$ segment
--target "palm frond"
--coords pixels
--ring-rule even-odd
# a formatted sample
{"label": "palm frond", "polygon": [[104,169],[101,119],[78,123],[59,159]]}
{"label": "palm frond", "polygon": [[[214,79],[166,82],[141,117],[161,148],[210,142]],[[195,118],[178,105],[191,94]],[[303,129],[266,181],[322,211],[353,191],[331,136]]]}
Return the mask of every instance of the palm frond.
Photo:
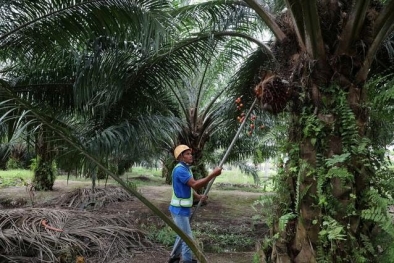
{"label": "palm frond", "polygon": [[175,9],[173,16],[181,22],[180,31],[182,32],[182,36],[185,37],[192,35],[198,31],[199,35],[225,32],[229,35],[232,34],[251,39],[255,41],[262,38],[263,35],[270,30],[266,22],[259,17],[258,13],[243,2],[239,1],[228,1],[220,0],[216,1],[208,1],[201,3],[183,6],[183,7]]}
{"label": "palm frond", "polygon": [[[394,120],[393,119],[393,113],[394,93],[393,86],[394,82],[393,77],[393,73],[381,76],[376,76],[367,82],[367,89],[369,93],[369,97],[371,100],[371,111],[370,113],[371,117],[369,123],[368,136],[371,140],[372,144],[377,148],[381,147],[385,147],[393,142],[393,137],[392,133]],[[375,90],[378,86],[378,91]]]}
{"label": "palm frond", "polygon": [[257,172],[258,172],[257,168],[253,165],[242,163],[238,163],[238,167],[240,168],[241,172],[246,173],[244,174],[249,175],[253,177],[254,183],[255,185],[259,185],[260,183],[260,179]]}
{"label": "palm frond", "polygon": [[41,209],[14,209],[2,210],[0,213],[0,228],[2,232],[0,239],[1,248],[0,251],[1,256],[10,260],[16,260],[17,257],[26,257],[24,259],[56,262],[64,260],[71,261],[75,261],[75,257],[79,255],[88,258],[92,255],[97,259],[105,259],[111,261],[117,258],[131,259],[129,252],[132,254],[139,251],[143,251],[151,245],[145,234],[141,231],[130,227],[130,222],[118,215],[114,216],[109,215],[101,217],[94,214],[76,211],[53,209]]}
{"label": "palm frond", "polygon": [[[26,54],[43,53],[42,51],[50,52],[52,48],[58,45],[79,47],[87,39],[95,39],[95,37],[119,34],[125,36],[130,33],[141,32],[139,40],[144,50],[147,45],[151,48],[155,47],[155,41],[151,42],[152,38],[158,41],[166,37],[167,31],[171,26],[168,22],[167,16],[164,10],[168,10],[170,6],[166,0],[136,1],[109,0],[105,1],[98,0],[88,1],[43,1],[32,3],[21,3],[17,1],[9,1],[2,6],[2,12],[5,16],[0,31],[0,46],[3,54],[7,54],[7,60],[12,53],[17,58],[19,54]],[[144,26],[149,22],[149,27]]]}
{"label": "palm frond", "polygon": [[302,4],[300,1],[294,0],[286,0],[286,4],[289,10],[290,15],[292,18],[294,26],[294,29],[297,36],[299,45],[303,49],[305,49],[305,28],[302,9]]}
{"label": "palm frond", "polygon": [[390,36],[394,29],[393,23],[394,21],[394,1],[391,0],[387,2],[383,9],[380,13],[376,20],[375,25],[375,30],[374,34],[373,41],[370,46],[366,55],[363,65],[359,70],[356,75],[356,79],[357,83],[361,83],[366,80],[375,57],[377,52],[384,40],[385,40]]}
{"label": "palm frond", "polygon": [[[182,41],[175,46],[171,45],[162,49],[161,53],[156,53],[135,63],[130,64],[124,67],[118,65],[114,66],[109,66],[108,76],[111,76],[111,72],[118,69],[124,72],[124,77],[120,78],[118,74],[112,74],[116,78],[121,79],[123,83],[114,88],[114,96],[101,96],[100,99],[105,100],[97,104],[104,110],[108,111],[108,106],[113,106],[119,109],[119,105],[123,105],[123,113],[129,112],[127,105],[146,104],[147,100],[156,102],[148,104],[161,111],[168,109],[175,111],[175,105],[171,102],[171,98],[166,96],[164,88],[171,88],[177,85],[177,82],[197,68],[201,61],[205,61],[210,54],[205,51],[212,45],[211,40],[197,41],[193,39]],[[92,74],[96,75],[103,70],[103,63],[96,63],[93,68],[88,70],[90,72],[96,69],[96,73]],[[100,84],[106,92],[109,81],[111,80],[103,80],[106,82]],[[88,75],[93,76],[86,72],[85,82],[81,82],[81,84],[90,81]],[[110,60],[118,63],[119,59],[114,58]],[[93,106],[98,103],[92,103]],[[107,91],[104,95],[108,95]]]}
{"label": "palm frond", "polygon": [[134,197],[128,193],[128,192],[121,188],[113,186],[109,186],[105,188],[95,188],[94,191],[90,188],[80,188],[69,192],[61,196],[47,202],[46,205],[54,205],[60,207],[77,209],[84,210],[87,208],[93,209],[98,209],[102,207],[105,207],[113,203],[118,202],[129,201],[134,200]]}
{"label": "palm frond", "polygon": [[348,47],[359,37],[359,34],[363,25],[365,18],[370,2],[369,0],[365,1],[360,1],[356,2],[352,10],[348,21],[341,35],[338,47],[336,53],[341,55],[348,51]]}
{"label": "palm frond", "polygon": [[323,40],[320,25],[320,21],[316,1],[309,1],[303,1],[302,4],[303,15],[305,28],[305,44],[308,52],[312,58],[317,59],[319,58],[324,60],[325,56],[324,42]]}
{"label": "palm frond", "polygon": [[251,11],[245,4],[239,1],[229,1],[218,0],[214,1],[208,1],[201,3],[185,5],[177,8],[171,13],[174,17],[182,22],[181,26],[183,26],[186,31],[198,29],[202,32],[209,30],[222,31],[235,26],[246,29],[246,22],[251,19],[255,20],[256,16]]}
{"label": "palm frond", "polygon": [[246,105],[250,104],[254,98],[254,94],[253,90],[256,84],[260,81],[259,77],[260,73],[264,70],[275,69],[276,67],[275,63],[262,49],[257,49],[246,58],[239,70],[234,76],[230,84],[235,87],[231,90],[237,91],[234,95],[234,99],[239,94],[244,94],[243,99],[246,103]]}
{"label": "palm frond", "polygon": [[[105,126],[99,127],[85,123],[79,124],[63,123],[61,124],[74,130],[73,134],[86,149],[90,153],[98,157],[106,159],[115,156],[127,156],[127,159],[137,162],[148,161],[162,151],[164,146],[170,144],[173,137],[180,131],[180,125],[178,119],[171,117],[167,118],[159,115],[141,115],[140,117],[136,117],[133,121],[120,123],[116,125]],[[61,141],[56,142],[58,150],[58,155],[57,159],[61,159],[63,163],[73,163],[75,168],[80,168],[88,160],[77,151],[66,144],[62,144]],[[46,138],[51,141],[56,139]]]}
{"label": "palm frond", "polygon": [[260,17],[268,26],[273,33],[279,41],[281,41],[286,38],[286,36],[280,28],[273,18],[273,16],[264,9],[264,8],[258,1],[254,0],[245,0],[245,1]]}
{"label": "palm frond", "polygon": [[126,191],[135,196],[156,214],[178,234],[188,245],[193,251],[198,259],[204,262],[207,262],[202,252],[198,248],[191,238],[184,234],[174,223],[174,222],[135,189],[132,188],[128,185],[113,172],[108,169],[98,158],[98,156],[89,152],[71,132],[68,128],[58,124],[55,118],[51,118],[31,105],[27,102],[14,95],[10,89],[9,85],[3,81],[1,81],[0,91],[2,92],[1,96],[12,98],[16,103],[16,108],[28,109],[31,114],[32,119],[43,125],[59,138],[64,144],[68,144],[70,148],[72,148],[76,150],[86,158],[94,165],[110,176],[122,186]]}

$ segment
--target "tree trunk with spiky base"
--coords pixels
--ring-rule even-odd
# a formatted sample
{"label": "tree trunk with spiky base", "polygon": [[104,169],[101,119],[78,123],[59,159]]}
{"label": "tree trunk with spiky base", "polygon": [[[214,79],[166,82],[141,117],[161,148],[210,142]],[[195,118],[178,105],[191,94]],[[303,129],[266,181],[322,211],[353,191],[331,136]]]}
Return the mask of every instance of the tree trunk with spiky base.
{"label": "tree trunk with spiky base", "polygon": [[43,127],[42,129],[36,137],[36,147],[37,161],[34,170],[33,184],[35,189],[44,191],[48,190],[52,190],[55,180],[56,176],[56,172],[53,165],[54,159],[54,152],[49,143],[45,137],[45,130]]}
{"label": "tree trunk with spiky base", "polygon": [[[384,65],[388,63],[387,54],[383,48],[378,48],[382,41],[380,34],[388,35],[390,31],[386,32],[379,31],[384,19],[394,19],[394,16],[385,12],[394,6],[393,0],[385,8],[376,1],[361,1],[354,4],[350,1],[305,1],[287,0],[288,10],[270,22],[277,23],[276,36],[284,35],[272,45],[271,49],[279,67],[272,71],[265,70],[261,72],[260,82],[255,89],[256,96],[260,99],[261,107],[275,114],[288,110],[290,114],[291,122],[287,147],[288,160],[280,174],[278,204],[275,208],[279,219],[273,224],[274,242],[269,258],[274,262],[294,262],[298,263],[321,262],[371,262],[376,254],[372,242],[376,228],[394,234],[392,227],[386,224],[391,221],[385,210],[384,194],[379,193],[382,187],[376,184],[377,171],[374,164],[377,157],[371,146],[371,142],[367,135],[369,112],[367,101],[365,83],[370,69],[374,72],[382,71],[381,65],[372,62],[373,56],[378,53]],[[379,205],[371,200],[382,200]],[[380,216],[372,215],[374,210]],[[245,1],[250,4],[255,1]]]}

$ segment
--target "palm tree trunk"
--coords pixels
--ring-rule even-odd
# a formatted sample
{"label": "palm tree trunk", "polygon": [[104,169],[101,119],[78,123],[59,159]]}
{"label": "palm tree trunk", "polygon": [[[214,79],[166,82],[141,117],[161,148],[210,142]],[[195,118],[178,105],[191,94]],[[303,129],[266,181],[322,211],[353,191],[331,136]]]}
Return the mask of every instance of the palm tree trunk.
{"label": "palm tree trunk", "polygon": [[52,190],[55,181],[56,173],[53,166],[54,157],[54,153],[50,146],[49,142],[46,140],[45,135],[44,129],[42,129],[36,137],[36,145],[37,162],[34,171],[33,183],[36,190],[43,191]]}
{"label": "palm tree trunk", "polygon": [[[366,148],[362,150],[355,149],[366,139],[365,130],[368,113],[359,106],[363,99],[359,90],[351,87],[346,98],[341,100],[340,95],[336,96],[335,101],[343,101],[343,105],[332,104],[330,112],[323,114],[316,110],[316,104],[311,102],[309,114],[305,109],[301,115],[293,111],[289,140],[290,138],[289,158],[285,169],[287,178],[284,182],[289,190],[284,200],[290,200],[289,206],[295,216],[287,219],[285,229],[279,229],[279,219],[274,228],[274,232],[279,235],[272,250],[271,258],[273,262],[315,263],[325,254],[325,259],[329,262],[351,262],[355,247],[361,248],[365,245],[360,237],[364,235],[371,239],[370,229],[372,225],[361,220],[360,211],[367,208],[367,204],[362,202],[366,190],[368,186],[368,165]],[[367,252],[363,255],[368,258],[373,256]],[[281,219],[285,219],[282,210]]]}

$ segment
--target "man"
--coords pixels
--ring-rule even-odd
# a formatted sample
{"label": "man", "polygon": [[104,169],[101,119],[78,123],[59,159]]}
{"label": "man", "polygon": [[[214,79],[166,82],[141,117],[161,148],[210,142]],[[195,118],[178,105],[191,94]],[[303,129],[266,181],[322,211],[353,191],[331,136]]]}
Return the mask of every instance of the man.
{"label": "man", "polygon": [[[172,184],[173,192],[171,202],[169,209],[176,225],[185,233],[192,238],[192,233],[190,224],[191,208],[193,204],[193,199],[205,201],[207,196],[197,194],[194,190],[197,190],[207,185],[212,179],[221,174],[222,169],[221,167],[217,167],[206,177],[202,179],[196,180],[193,177],[190,167],[193,161],[192,150],[186,145],[178,145],[174,151],[174,156],[178,163],[173,170],[172,175]],[[170,259],[170,263],[174,262],[179,262],[180,254],[184,263],[191,263],[196,261],[192,259],[192,252],[185,242],[181,241],[181,243],[174,252],[174,256]],[[178,244],[179,235],[174,244]]]}

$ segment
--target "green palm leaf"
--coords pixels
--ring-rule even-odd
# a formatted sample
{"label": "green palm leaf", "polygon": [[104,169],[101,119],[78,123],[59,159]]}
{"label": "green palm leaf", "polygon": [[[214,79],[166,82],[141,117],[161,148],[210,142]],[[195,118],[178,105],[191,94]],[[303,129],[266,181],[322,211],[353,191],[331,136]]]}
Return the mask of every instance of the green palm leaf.
{"label": "green palm leaf", "polygon": [[78,139],[74,137],[68,129],[43,113],[33,107],[24,101],[13,95],[12,94],[7,86],[7,83],[1,82],[1,91],[3,96],[8,96],[13,98],[13,100],[17,102],[18,108],[25,108],[29,110],[28,114],[30,119],[38,124],[41,123],[51,129],[61,140],[60,142],[66,144],[75,149],[93,164],[103,170],[122,186],[126,191],[135,196],[156,214],[178,234],[188,245],[193,251],[198,259],[205,263],[206,260],[201,252],[196,245],[193,240],[186,235],[161,211],[135,189],[129,186],[121,179],[117,175],[111,171],[97,159],[97,155],[92,155]]}

